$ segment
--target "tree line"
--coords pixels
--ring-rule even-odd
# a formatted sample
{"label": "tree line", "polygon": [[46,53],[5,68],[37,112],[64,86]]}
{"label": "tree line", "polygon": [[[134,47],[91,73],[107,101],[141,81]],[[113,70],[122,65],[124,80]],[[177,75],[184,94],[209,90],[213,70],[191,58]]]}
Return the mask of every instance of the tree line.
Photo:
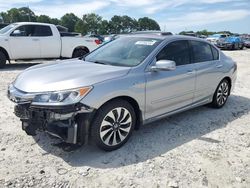
{"label": "tree line", "polygon": [[5,12],[0,12],[0,22],[4,23],[25,22],[36,22],[49,23],[57,25],[61,25],[68,28],[69,32],[78,32],[84,35],[89,34],[98,34],[102,35],[109,34],[116,34],[127,33],[136,31],[153,30],[160,30],[159,24],[154,20],[150,18],[146,17],[141,18],[137,19],[132,18],[126,15],[123,16],[115,15],[109,20],[103,19],[100,15],[93,13],[88,14],[84,14],[81,18],[72,13],[68,13],[63,16],[59,19],[50,17],[46,15],[36,15],[30,8],[26,7],[20,8],[13,8]]}
{"label": "tree line", "polygon": [[182,31],[178,34],[183,35],[184,35],[192,33],[196,35],[202,35],[207,36],[219,33],[223,33],[231,35],[234,34],[229,31],[220,31],[216,32],[212,31],[207,31],[205,28],[204,30],[198,31],[197,32],[191,31]]}

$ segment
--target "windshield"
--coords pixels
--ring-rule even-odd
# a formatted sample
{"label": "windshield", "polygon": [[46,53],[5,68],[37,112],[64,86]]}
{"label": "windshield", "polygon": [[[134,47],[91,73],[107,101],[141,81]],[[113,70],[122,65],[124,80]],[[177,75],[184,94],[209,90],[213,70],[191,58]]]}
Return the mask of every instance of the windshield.
{"label": "windshield", "polygon": [[134,37],[121,37],[99,48],[87,56],[86,56],[84,60],[90,62],[98,63],[103,64],[107,64],[117,66],[126,66],[130,67],[135,66],[141,63],[152,51],[152,50],[156,48],[162,40],[150,38]]}
{"label": "windshield", "polygon": [[0,34],[4,34],[9,31],[17,25],[18,24],[11,24],[5,27],[0,30]]}

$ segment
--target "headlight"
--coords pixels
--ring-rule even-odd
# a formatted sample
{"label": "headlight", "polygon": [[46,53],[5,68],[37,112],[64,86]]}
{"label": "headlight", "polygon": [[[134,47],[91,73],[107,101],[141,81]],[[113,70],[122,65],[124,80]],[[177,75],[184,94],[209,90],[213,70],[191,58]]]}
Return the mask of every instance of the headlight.
{"label": "headlight", "polygon": [[92,87],[84,87],[82,88],[81,88],[70,90],[63,91],[53,92],[38,94],[35,96],[32,102],[32,104],[37,105],[68,105],[73,104],[78,102],[91,91]]}

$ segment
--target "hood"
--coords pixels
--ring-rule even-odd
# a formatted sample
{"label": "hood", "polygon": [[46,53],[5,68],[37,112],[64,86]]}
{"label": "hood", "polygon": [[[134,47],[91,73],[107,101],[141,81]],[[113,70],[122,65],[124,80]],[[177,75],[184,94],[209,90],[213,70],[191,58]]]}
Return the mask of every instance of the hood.
{"label": "hood", "polygon": [[52,63],[36,65],[27,69],[19,75],[16,79],[13,84],[18,89],[25,92],[40,92],[55,91],[64,90],[82,87],[86,86],[90,86],[103,81],[117,78],[123,76],[127,74],[131,68],[129,67],[122,67],[106,65],[92,63],[83,61],[84,60],[72,59],[74,60],[57,61]]}

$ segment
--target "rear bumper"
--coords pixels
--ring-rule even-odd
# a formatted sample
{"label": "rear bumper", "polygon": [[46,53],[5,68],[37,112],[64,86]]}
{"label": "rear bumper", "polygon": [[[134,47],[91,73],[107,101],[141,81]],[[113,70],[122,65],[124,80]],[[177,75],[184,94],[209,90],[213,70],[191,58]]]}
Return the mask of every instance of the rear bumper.
{"label": "rear bumper", "polygon": [[29,135],[36,135],[38,131],[43,131],[48,133],[59,138],[68,143],[77,144],[83,144],[85,140],[85,136],[89,133],[87,131],[88,129],[95,110],[91,108],[80,103],[68,106],[59,106],[61,107],[53,106],[48,107],[40,106],[33,106],[29,104],[19,104],[15,106],[14,114],[19,117],[22,122],[22,129]]}

